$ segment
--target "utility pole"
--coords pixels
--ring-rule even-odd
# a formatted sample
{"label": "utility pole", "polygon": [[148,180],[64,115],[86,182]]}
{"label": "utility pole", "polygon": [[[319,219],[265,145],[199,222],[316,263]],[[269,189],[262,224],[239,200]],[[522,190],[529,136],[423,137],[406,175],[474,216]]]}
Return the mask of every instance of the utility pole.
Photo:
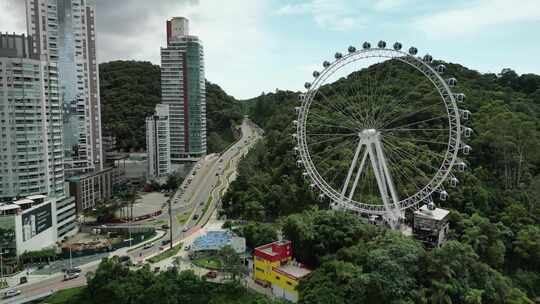
{"label": "utility pole", "polygon": [[[173,222],[172,209],[172,205],[171,198],[168,199],[169,213],[169,218],[170,222],[169,226],[170,242],[170,249],[174,248],[173,247]],[[173,196],[174,198],[174,195]]]}
{"label": "utility pole", "polygon": [[69,248],[70,260],[70,270],[73,269],[72,256],[72,249],[70,244]]}
{"label": "utility pole", "polygon": [[3,248],[0,248],[0,283],[4,284],[3,264],[3,257],[4,251],[3,253]]}

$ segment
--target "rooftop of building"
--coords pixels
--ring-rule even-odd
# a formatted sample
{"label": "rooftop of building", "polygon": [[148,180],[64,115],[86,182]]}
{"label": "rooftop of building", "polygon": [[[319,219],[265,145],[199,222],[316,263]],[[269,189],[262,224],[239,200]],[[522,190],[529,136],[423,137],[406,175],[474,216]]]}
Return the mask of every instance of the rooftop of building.
{"label": "rooftop of building", "polygon": [[419,216],[424,218],[428,218],[436,220],[442,220],[448,216],[449,212],[448,210],[440,208],[435,208],[434,210],[430,210],[427,205],[423,205],[420,209],[414,212],[415,216]]}
{"label": "rooftop of building", "polygon": [[9,202],[0,203],[0,211],[4,212],[9,211],[13,211],[7,214],[11,214],[17,210],[26,210],[41,204],[45,202],[48,197],[44,195],[34,195]]}
{"label": "rooftop of building", "polygon": [[269,255],[274,256],[280,254],[281,254],[281,252],[275,251],[276,247],[281,247],[287,245],[289,245],[291,242],[287,240],[281,240],[275,242],[263,245],[256,248],[255,247],[255,251],[258,251],[263,252]]}
{"label": "rooftop of building", "polygon": [[88,178],[99,175],[105,173],[114,169],[114,167],[107,167],[102,170],[98,170],[91,172],[79,175],[75,175],[67,177],[66,176],[66,181],[73,182],[77,182],[82,180]]}
{"label": "rooftop of building", "polygon": [[197,237],[194,241],[191,246],[191,250],[194,251],[213,250],[217,250],[225,246],[233,244],[232,243],[233,238],[238,237],[231,232],[226,230],[212,230],[214,231],[209,231],[204,235]]}
{"label": "rooftop of building", "polygon": [[287,263],[289,264],[282,265],[273,269],[277,271],[289,276],[293,277],[297,279],[300,279],[306,276],[312,272],[311,270],[303,267],[299,265],[295,265],[292,263]]}

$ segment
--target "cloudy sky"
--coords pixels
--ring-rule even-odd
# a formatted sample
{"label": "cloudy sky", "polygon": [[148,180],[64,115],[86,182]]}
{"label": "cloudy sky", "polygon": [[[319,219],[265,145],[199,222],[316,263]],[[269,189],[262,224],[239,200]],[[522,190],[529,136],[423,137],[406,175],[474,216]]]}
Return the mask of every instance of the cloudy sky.
{"label": "cloudy sky", "polygon": [[[249,98],[277,88],[299,90],[304,82],[310,79],[311,72],[338,50],[345,50],[350,45],[359,45],[366,40],[375,43],[382,38],[388,42],[401,41],[404,46],[415,45],[421,54],[428,52],[438,59],[459,63],[482,72],[498,72],[505,67],[511,67],[519,73],[540,73],[540,60],[535,59],[540,52],[540,0],[455,0],[449,1],[427,0],[134,0],[95,0],[97,4],[98,56],[100,62],[123,59],[142,60],[160,64],[159,49],[165,42],[165,19],[174,16],[185,16],[191,19],[191,32],[204,41],[207,79],[222,86],[228,93],[238,98]],[[25,32],[24,0],[0,0],[0,32]]]}

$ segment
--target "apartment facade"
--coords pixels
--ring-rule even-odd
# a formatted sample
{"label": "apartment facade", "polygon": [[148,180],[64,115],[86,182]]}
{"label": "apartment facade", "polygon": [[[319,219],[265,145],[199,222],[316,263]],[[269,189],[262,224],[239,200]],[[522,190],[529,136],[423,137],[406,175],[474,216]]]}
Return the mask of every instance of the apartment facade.
{"label": "apartment facade", "polygon": [[62,103],[63,149],[65,169],[68,176],[103,169],[103,154],[101,138],[101,122],[99,90],[99,75],[96,57],[95,6],[89,0],[26,0],[26,8],[28,32],[33,38],[33,52],[42,55],[44,60],[57,65],[58,71],[59,92]]}
{"label": "apartment facade", "polygon": [[147,179],[150,180],[166,176],[172,172],[171,166],[170,135],[170,116],[169,105],[163,104],[157,104],[155,110],[155,114],[146,118],[146,137],[148,173]]}
{"label": "apartment facade", "polygon": [[186,161],[196,160],[206,154],[206,94],[204,70],[204,52],[202,43],[197,36],[189,35],[189,20],[180,16],[167,21],[167,48],[161,48],[161,81],[162,103],[169,105],[170,117],[170,138],[171,160],[174,165]]}
{"label": "apartment facade", "polygon": [[81,175],[72,176],[68,178],[70,195],[74,197],[77,206],[77,210],[80,214],[86,210],[95,208],[96,205],[112,197],[112,193],[116,169],[113,166],[100,171],[96,171]]}
{"label": "apartment facade", "polygon": [[37,194],[45,194],[53,196],[62,196],[64,189],[64,175],[62,145],[61,110],[58,92],[58,79],[57,66],[40,60],[38,55],[32,51],[32,38],[24,35],[0,34],[0,200],[8,201],[18,196]]}

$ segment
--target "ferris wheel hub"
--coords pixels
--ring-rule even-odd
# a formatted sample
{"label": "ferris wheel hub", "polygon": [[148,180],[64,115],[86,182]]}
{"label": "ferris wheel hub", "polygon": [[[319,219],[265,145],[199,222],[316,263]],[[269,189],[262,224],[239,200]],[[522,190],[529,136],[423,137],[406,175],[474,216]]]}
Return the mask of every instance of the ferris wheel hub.
{"label": "ferris wheel hub", "polygon": [[360,138],[369,139],[374,137],[378,135],[379,133],[380,132],[375,129],[363,129],[359,134]]}

